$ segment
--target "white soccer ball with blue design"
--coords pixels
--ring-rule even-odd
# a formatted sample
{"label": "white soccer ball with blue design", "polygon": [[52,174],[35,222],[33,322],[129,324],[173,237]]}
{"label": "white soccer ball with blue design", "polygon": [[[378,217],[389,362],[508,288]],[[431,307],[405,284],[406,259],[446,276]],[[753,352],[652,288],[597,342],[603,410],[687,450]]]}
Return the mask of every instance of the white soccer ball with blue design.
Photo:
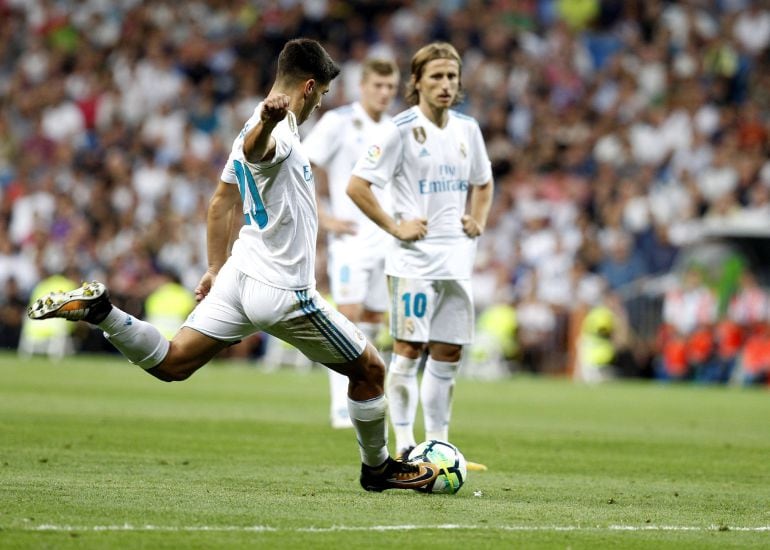
{"label": "white soccer ball with blue design", "polygon": [[428,440],[417,445],[408,455],[408,462],[429,462],[438,466],[441,472],[433,483],[425,487],[425,492],[447,494],[454,494],[462,487],[467,478],[467,466],[465,458],[458,448],[449,442],[438,440]]}

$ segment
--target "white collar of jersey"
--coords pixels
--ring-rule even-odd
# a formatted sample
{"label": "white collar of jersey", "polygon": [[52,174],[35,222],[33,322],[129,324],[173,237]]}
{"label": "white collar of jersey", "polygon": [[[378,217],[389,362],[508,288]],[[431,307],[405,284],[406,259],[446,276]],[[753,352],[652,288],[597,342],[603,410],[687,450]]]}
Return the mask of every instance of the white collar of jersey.
{"label": "white collar of jersey", "polygon": [[364,108],[360,101],[355,101],[352,105],[354,111],[360,116],[372,122],[375,122],[369,115]]}
{"label": "white collar of jersey", "polygon": [[419,105],[412,106],[412,108],[424,122],[428,124],[439,131],[443,131],[449,126],[452,116],[450,110],[447,110],[447,123],[443,127],[439,126],[434,122],[420,109]]}

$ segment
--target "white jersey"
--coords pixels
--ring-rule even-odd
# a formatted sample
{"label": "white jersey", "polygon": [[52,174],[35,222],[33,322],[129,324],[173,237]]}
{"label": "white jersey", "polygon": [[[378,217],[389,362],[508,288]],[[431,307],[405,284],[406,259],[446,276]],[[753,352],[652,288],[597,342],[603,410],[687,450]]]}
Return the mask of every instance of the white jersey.
{"label": "white jersey", "polygon": [[369,146],[366,153],[356,164],[353,174],[380,187],[392,182],[393,209],[396,220],[422,218],[429,220],[426,239],[413,242],[399,242],[386,259],[386,274],[407,278],[440,279],[467,279],[471,277],[477,241],[464,234],[461,219],[466,210],[466,201],[470,185],[483,185],[492,180],[491,165],[478,124],[474,119],[451,110],[445,128],[439,128],[422,114],[419,107],[415,106],[395,116]]}
{"label": "white jersey", "polygon": [[243,153],[244,136],[260,121],[261,102],[234,142],[228,161],[221,175],[222,182],[238,185],[243,202],[244,224],[233,247],[231,260],[239,271],[270,286],[290,290],[308,289],[315,286],[315,258],[318,223],[314,181],[309,161],[300,142],[295,115],[291,112],[271,131],[276,143],[275,156],[265,162],[251,163],[246,160]]}
{"label": "white jersey", "polygon": [[[330,250],[348,250],[356,254],[371,254],[384,257],[387,247],[392,244],[392,237],[370,220],[353,202],[347,194],[347,188],[354,165],[366,150],[369,139],[380,132],[390,117],[384,114],[378,123],[371,118],[358,101],[348,105],[332,110],[324,114],[303,142],[311,162],[325,169],[328,175],[330,200],[330,213],[334,218],[353,221],[356,225],[357,231],[355,235],[329,235]],[[383,209],[390,213],[390,194],[383,189],[376,188],[375,193]]]}

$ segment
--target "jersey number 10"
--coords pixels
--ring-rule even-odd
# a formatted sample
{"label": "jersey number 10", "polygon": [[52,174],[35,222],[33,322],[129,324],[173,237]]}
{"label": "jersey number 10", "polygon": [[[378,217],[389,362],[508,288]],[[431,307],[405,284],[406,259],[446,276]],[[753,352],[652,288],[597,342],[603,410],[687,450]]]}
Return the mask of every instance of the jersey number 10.
{"label": "jersey number 10", "polygon": [[402,295],[402,300],[404,303],[404,317],[410,317],[413,313],[416,318],[421,318],[425,315],[427,304],[427,298],[426,294],[421,292],[414,295],[414,299],[412,301],[412,294],[408,292]]}

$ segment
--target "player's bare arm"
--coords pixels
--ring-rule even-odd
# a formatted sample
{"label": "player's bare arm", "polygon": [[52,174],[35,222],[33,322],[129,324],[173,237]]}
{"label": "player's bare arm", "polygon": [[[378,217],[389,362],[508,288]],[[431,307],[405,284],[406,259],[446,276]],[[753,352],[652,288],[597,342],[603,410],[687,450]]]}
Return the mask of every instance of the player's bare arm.
{"label": "player's bare arm", "polygon": [[371,182],[352,175],[347,190],[347,194],[363,213],[385,231],[402,241],[413,241],[423,239],[427,234],[427,220],[423,218],[397,221],[385,212],[371,189]]}
{"label": "player's bare arm", "polygon": [[485,184],[480,186],[473,186],[471,190],[470,207],[470,212],[461,218],[464,232],[470,237],[473,238],[480,236],[483,232],[485,228],[489,211],[491,206],[494,190],[493,182],[491,180]]}
{"label": "player's bare arm", "polygon": [[243,208],[241,203],[234,205],[231,211],[230,233],[229,240],[227,247],[227,257],[229,257],[231,253],[233,245],[237,239],[244,222],[243,213]]}
{"label": "player's bare arm", "polygon": [[208,267],[206,272],[201,279],[195,290],[196,300],[200,301],[208,294],[219,271],[226,261],[229,254],[231,235],[235,222],[233,218],[237,207],[242,203],[238,187],[220,180],[216,189],[210,200],[207,216],[207,245]]}
{"label": "player's bare arm", "polygon": [[261,162],[272,157],[275,153],[275,141],[271,134],[276,125],[288,114],[290,98],[285,94],[278,93],[265,99],[260,117],[260,122],[249,131],[244,139],[243,150],[246,160],[253,163]]}

